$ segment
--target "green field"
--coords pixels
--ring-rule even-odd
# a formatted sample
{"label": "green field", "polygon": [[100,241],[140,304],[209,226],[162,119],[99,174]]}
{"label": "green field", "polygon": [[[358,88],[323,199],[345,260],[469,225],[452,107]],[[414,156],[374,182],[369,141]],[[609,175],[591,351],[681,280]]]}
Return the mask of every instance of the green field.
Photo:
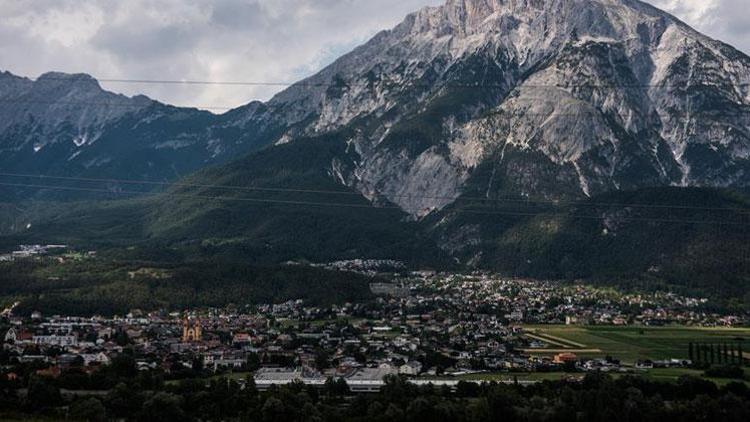
{"label": "green field", "polygon": [[[499,373],[487,373],[464,375],[458,379],[477,381],[507,381],[515,379],[522,381],[557,381],[565,379],[575,379],[583,377],[584,373],[575,373],[553,372],[548,373],[538,372],[531,373],[527,372],[503,372]],[[683,368],[658,368],[636,373],[641,376],[655,381],[676,382],[681,376],[688,375],[703,378],[711,381],[720,386],[739,381],[735,379],[712,378],[704,377],[702,370]],[[614,372],[609,374],[614,378],[616,378],[626,375]],[[750,385],[746,380],[745,383]]]}
{"label": "green field", "polygon": [[[599,357],[608,355],[627,363],[648,359],[654,360],[675,358],[676,359],[688,359],[688,346],[690,342],[717,343],[731,343],[742,340],[745,352],[750,351],[750,329],[710,328],[666,327],[627,327],[605,326],[572,326],[533,325],[524,327],[526,331],[541,337],[550,336],[550,347],[561,348],[552,342],[568,344],[570,351],[583,356]],[[586,350],[598,349],[602,352],[592,352],[576,353],[582,344]],[[544,350],[532,351],[533,354],[545,354]]]}
{"label": "green field", "polygon": [[463,375],[458,377],[458,379],[469,381],[486,381],[488,382],[495,381],[499,382],[504,381],[510,381],[516,379],[520,381],[557,381],[570,378],[579,378],[583,376],[583,374],[571,374],[560,372],[500,372],[498,373],[484,373]]}

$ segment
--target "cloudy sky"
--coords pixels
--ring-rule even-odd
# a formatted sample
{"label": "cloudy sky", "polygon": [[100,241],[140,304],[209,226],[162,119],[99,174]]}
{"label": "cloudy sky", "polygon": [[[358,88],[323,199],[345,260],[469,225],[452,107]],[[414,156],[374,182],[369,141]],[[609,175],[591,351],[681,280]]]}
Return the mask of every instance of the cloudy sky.
{"label": "cloudy sky", "polygon": [[[445,0],[140,0],[0,0],[0,69],[31,78],[50,70],[89,73],[100,79],[120,79],[288,82],[309,75],[379,31],[394,26],[408,13],[424,6],[439,4]],[[750,28],[745,14],[748,0],[648,0],[654,4],[668,10],[701,31],[750,53]],[[103,83],[107,89],[128,94],[143,93],[159,100],[179,105],[203,107],[233,107],[255,99],[267,99],[280,88],[257,87],[141,84]]]}

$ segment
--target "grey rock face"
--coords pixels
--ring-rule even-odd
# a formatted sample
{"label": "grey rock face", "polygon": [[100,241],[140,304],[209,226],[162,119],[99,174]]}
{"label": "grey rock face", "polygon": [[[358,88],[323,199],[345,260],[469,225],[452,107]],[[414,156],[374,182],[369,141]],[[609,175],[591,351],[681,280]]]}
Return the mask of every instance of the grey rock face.
{"label": "grey rock face", "polygon": [[384,196],[417,218],[440,209],[458,198],[477,165],[493,161],[505,192],[556,197],[592,195],[610,190],[670,185],[747,187],[750,139],[750,58],[730,47],[702,35],[668,14],[636,0],[450,0],[442,7],[427,8],[409,16],[396,28],[382,33],[311,78],[279,94],[270,103],[290,125],[280,141],[289,142],[303,135],[346,129],[353,130],[351,144],[361,156],[356,169],[340,179],[370,197]]}
{"label": "grey rock face", "polygon": [[[9,132],[25,133],[29,136],[16,138],[16,144],[3,143],[3,148],[22,149],[30,145],[37,153],[47,146],[58,142],[69,141],[81,146],[95,142],[100,135],[103,127],[129,113],[138,111],[150,105],[151,101],[144,97],[129,98],[103,91],[96,80],[87,75],[72,75],[60,73],[46,73],[34,82],[5,73],[0,76],[0,130],[6,137]],[[77,132],[77,136],[70,140],[66,139],[64,134]]]}

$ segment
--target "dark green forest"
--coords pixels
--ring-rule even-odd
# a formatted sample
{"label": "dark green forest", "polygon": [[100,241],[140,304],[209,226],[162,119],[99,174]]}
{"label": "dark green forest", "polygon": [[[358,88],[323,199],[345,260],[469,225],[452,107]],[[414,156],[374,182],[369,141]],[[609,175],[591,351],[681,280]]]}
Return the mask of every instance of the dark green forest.
{"label": "dark green forest", "polygon": [[[346,382],[329,380],[322,390],[296,383],[259,393],[250,377],[241,384],[227,378],[199,379],[191,378],[169,383],[157,374],[138,373],[133,359],[124,354],[107,367],[91,375],[71,371],[56,380],[31,377],[22,397],[17,391],[19,381],[0,380],[0,417],[7,419],[37,418],[43,420],[105,421],[115,419],[131,421],[255,421],[272,422],[309,421],[458,422],[523,421],[527,422],[560,421],[624,422],[673,421],[746,421],[750,416],[750,390],[745,383],[731,382],[720,388],[712,382],[690,377],[682,377],[675,383],[658,382],[632,376],[615,379],[603,374],[587,374],[581,382],[548,381],[525,387],[520,385],[459,383],[456,391],[431,386],[417,387],[396,376],[387,377],[385,387],[377,394],[351,395]],[[97,387],[101,394],[73,399],[64,397],[61,388]]]}
{"label": "dark green forest", "polygon": [[36,310],[43,310],[45,314],[80,315],[121,315],[133,309],[154,310],[162,309],[177,310],[210,306],[224,307],[229,304],[241,305],[264,303],[278,303],[289,300],[304,299],[307,303],[319,305],[367,300],[370,296],[369,277],[302,266],[259,267],[233,262],[197,262],[155,266],[148,262],[124,264],[114,260],[94,259],[69,262],[62,264],[53,259],[39,261],[22,261],[11,263],[0,263],[0,295],[7,304],[19,299],[18,314],[28,314]]}

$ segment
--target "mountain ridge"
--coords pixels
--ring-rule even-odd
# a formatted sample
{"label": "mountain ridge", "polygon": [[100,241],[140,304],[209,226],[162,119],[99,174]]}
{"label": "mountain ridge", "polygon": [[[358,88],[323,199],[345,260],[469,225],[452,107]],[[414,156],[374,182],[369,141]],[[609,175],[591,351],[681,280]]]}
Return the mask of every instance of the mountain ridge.
{"label": "mountain ridge", "polygon": [[[132,185],[117,183],[117,179],[131,179],[149,182],[173,181],[208,165],[222,163],[263,146],[266,134],[277,130],[270,119],[256,124],[249,118],[233,119],[240,109],[219,115],[197,109],[176,107],[158,102],[141,95],[129,97],[104,90],[95,78],[86,74],[45,73],[33,81],[4,71],[0,76],[0,169],[7,174],[109,179],[106,188],[114,193]],[[75,195],[58,193],[54,190],[5,186],[0,191],[8,198],[22,200],[31,198],[44,199],[86,198],[91,196],[82,192]],[[263,108],[261,103],[249,103],[244,110]],[[24,184],[24,178],[13,178],[10,184]],[[141,189],[150,190],[147,183]]]}

